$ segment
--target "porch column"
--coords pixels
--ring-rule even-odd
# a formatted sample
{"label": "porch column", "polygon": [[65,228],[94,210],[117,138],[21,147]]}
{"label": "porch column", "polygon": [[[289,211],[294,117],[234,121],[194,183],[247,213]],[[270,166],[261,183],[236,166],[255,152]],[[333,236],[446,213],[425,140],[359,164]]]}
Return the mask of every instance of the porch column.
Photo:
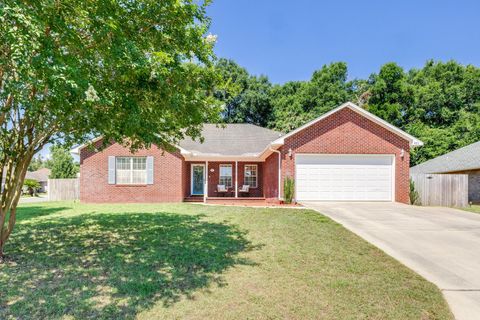
{"label": "porch column", "polygon": [[204,188],[205,189],[204,192],[204,202],[205,204],[208,196],[208,175],[209,171],[208,166],[208,161],[206,161],[205,183]]}
{"label": "porch column", "polygon": [[238,198],[238,161],[235,161],[235,198]]}

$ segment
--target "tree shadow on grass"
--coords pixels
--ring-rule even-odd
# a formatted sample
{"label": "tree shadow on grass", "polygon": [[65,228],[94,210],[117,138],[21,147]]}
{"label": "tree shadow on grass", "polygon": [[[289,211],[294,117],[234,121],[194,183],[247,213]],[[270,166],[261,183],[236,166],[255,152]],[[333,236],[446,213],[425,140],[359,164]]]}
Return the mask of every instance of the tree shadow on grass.
{"label": "tree shadow on grass", "polygon": [[255,265],[249,261],[240,257],[239,253],[254,249],[243,231],[232,225],[207,222],[200,216],[191,216],[161,212],[155,213],[83,214],[75,217],[40,220],[19,225],[10,241],[7,253],[15,259],[0,266],[0,318],[56,318],[67,314],[79,319],[92,318],[119,319],[132,318],[139,312],[160,301],[166,306],[170,306],[182,297],[190,297],[196,290],[208,287],[212,284],[225,285],[221,273],[235,265]]}
{"label": "tree shadow on grass", "polygon": [[25,221],[31,219],[42,217],[61,212],[70,208],[65,207],[61,207],[57,206],[57,207],[34,206],[27,206],[19,205],[17,211],[18,211],[17,218],[17,222]]}

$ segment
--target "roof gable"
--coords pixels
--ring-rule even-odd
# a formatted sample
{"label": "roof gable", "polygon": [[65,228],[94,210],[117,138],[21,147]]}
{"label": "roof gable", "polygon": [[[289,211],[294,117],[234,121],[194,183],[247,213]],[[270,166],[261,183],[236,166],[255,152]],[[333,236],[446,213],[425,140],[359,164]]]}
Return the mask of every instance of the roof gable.
{"label": "roof gable", "polygon": [[284,144],[286,139],[315,124],[320,121],[341,110],[348,108],[354,111],[375,123],[381,126],[399,136],[409,141],[410,147],[422,146],[423,142],[414,137],[413,136],[394,126],[382,119],[352,103],[353,102],[347,102],[332,110],[322,115],[300,127],[294,130],[274,141],[272,144],[276,145],[280,145]]}

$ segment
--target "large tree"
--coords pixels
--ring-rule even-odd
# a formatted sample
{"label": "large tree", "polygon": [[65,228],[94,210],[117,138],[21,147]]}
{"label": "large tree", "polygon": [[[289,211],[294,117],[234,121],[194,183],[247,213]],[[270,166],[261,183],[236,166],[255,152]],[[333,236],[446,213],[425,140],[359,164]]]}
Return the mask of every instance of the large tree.
{"label": "large tree", "polygon": [[324,65],[321,69],[314,72],[310,81],[304,82],[290,82],[273,90],[273,97],[272,101],[274,113],[274,120],[270,121],[270,126],[281,131],[287,132],[315,118],[349,100],[353,97],[353,83],[347,80],[347,63],[339,62],[328,65]]}
{"label": "large tree", "polygon": [[220,59],[216,64],[216,68],[221,80],[215,91],[215,96],[223,105],[222,118],[225,123],[250,123],[265,127],[272,118],[271,91],[272,86],[267,77],[250,75],[247,71],[232,60],[224,59]]}
{"label": "large tree", "polygon": [[368,90],[368,100],[365,107],[371,112],[391,123],[397,126],[403,126],[407,120],[407,116],[406,111],[413,105],[413,89],[408,80],[403,68],[394,63],[387,63],[381,67],[379,74],[374,74],[370,76],[369,83],[371,84]]}
{"label": "large tree", "polygon": [[211,97],[216,78],[212,65],[214,36],[207,35],[209,21],[205,11],[209,1],[185,0],[120,0],[116,1],[78,0],[51,1],[47,0],[5,0],[0,3],[0,173],[5,175],[5,186],[1,192],[0,209],[0,255],[3,255],[4,246],[14,227],[18,200],[28,166],[33,156],[49,142],[57,142],[68,145],[102,134],[106,143],[115,140],[129,147],[132,151],[155,144],[167,149],[185,136],[198,137],[202,123],[216,117],[218,110]]}
{"label": "large tree", "polygon": [[366,105],[369,110],[388,121],[393,123],[425,142],[425,146],[412,150],[411,165],[417,164],[480,140],[480,69],[471,65],[464,66],[454,61],[442,62],[428,61],[423,68],[411,70],[407,72],[394,63],[389,63],[383,66],[378,74],[373,74],[370,78],[368,87],[364,88],[367,99]]}
{"label": "large tree", "polygon": [[56,179],[75,178],[79,170],[78,166],[79,165],[75,163],[73,158],[68,149],[57,145],[55,145],[50,148],[51,154],[51,158],[49,161],[49,167],[51,171],[49,178]]}

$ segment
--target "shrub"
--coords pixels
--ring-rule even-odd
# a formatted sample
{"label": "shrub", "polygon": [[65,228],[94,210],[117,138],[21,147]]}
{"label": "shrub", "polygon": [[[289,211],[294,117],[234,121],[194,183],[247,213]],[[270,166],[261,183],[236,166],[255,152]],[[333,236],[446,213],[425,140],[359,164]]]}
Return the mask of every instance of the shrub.
{"label": "shrub", "polygon": [[411,178],[410,180],[410,194],[409,192],[410,198],[410,203],[413,205],[420,205],[420,197],[418,191],[416,190],[414,181]]}
{"label": "shrub", "polygon": [[40,188],[40,184],[37,180],[33,179],[25,179],[24,182],[24,187],[26,187],[28,193],[32,196],[36,195],[39,188]]}
{"label": "shrub", "polygon": [[284,181],[284,201],[287,205],[288,204],[292,203],[294,191],[294,182],[293,178],[290,177],[286,177]]}

